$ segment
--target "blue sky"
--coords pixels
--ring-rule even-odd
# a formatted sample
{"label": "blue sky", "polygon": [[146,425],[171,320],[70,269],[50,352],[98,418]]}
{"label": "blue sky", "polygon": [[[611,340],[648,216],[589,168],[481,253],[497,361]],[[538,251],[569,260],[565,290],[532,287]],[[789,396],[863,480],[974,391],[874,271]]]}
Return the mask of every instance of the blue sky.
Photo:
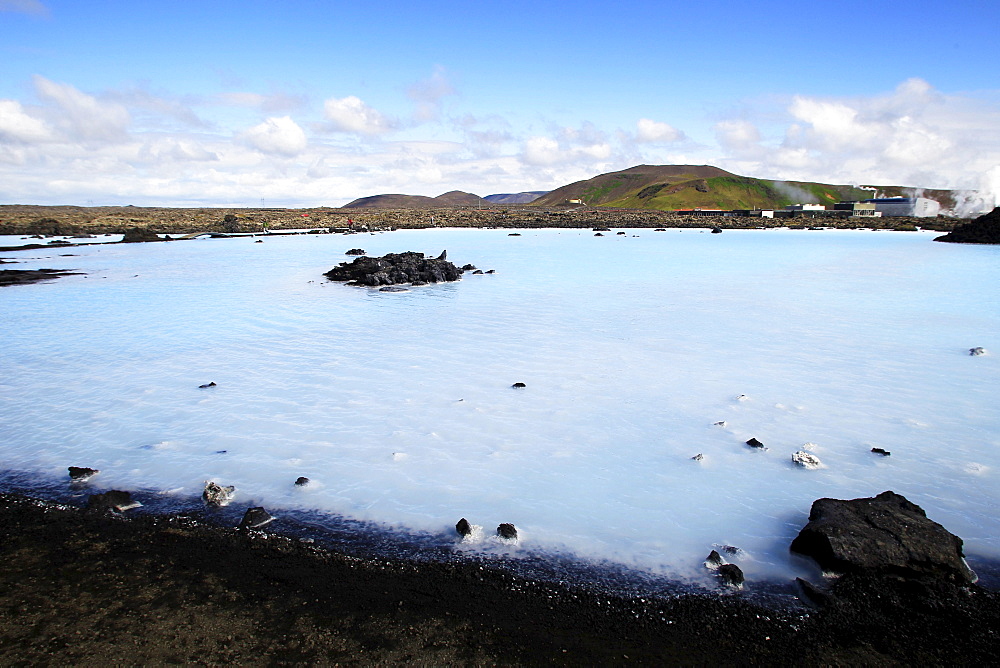
{"label": "blue sky", "polygon": [[638,164],[713,164],[747,176],[978,190],[988,204],[1000,191],[1000,68],[994,34],[1000,20],[1000,2],[961,0],[947,4],[924,2],[680,2],[471,3],[445,2],[88,2],[84,0],[0,0],[0,203],[255,206],[337,206],[357,197],[390,192],[433,195],[457,189],[481,194],[541,190]]}

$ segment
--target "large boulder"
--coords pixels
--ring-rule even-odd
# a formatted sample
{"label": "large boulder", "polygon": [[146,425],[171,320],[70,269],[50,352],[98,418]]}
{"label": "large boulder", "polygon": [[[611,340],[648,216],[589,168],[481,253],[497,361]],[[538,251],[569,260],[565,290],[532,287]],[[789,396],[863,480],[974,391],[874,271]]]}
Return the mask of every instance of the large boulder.
{"label": "large boulder", "polygon": [[381,257],[362,256],[349,263],[344,262],[324,274],[328,279],[336,281],[348,281],[348,285],[363,286],[386,286],[419,281],[430,283],[456,281],[460,279],[462,271],[451,262],[440,258],[427,258],[420,252],[406,252],[402,253],[391,253]]}
{"label": "large boulder", "polygon": [[976,576],[963,560],[962,539],[949,532],[941,525],[927,518],[924,510],[904,497],[891,491],[886,491],[874,497],[849,500],[823,498],[813,502],[808,523],[790,545],[792,551],[812,558],[825,570],[838,573],[887,575],[915,578],[928,576],[962,584],[975,582]]}
{"label": "large boulder", "polygon": [[154,242],[165,241],[156,232],[147,228],[139,227],[134,227],[127,229],[124,233],[122,243]]}
{"label": "large boulder", "polygon": [[948,234],[935,238],[935,241],[962,243],[993,244],[1000,244],[1000,207],[996,207],[992,211],[964,224],[957,227]]}

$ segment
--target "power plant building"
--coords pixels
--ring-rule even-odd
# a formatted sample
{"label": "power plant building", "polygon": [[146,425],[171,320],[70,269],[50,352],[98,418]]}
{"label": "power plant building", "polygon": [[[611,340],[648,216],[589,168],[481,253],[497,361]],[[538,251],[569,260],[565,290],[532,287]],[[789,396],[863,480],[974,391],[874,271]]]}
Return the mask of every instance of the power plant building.
{"label": "power plant building", "polygon": [[936,217],[940,211],[940,204],[934,200],[918,197],[913,198],[896,197],[892,198],[876,198],[863,201],[875,205],[875,210],[885,216],[932,217]]}

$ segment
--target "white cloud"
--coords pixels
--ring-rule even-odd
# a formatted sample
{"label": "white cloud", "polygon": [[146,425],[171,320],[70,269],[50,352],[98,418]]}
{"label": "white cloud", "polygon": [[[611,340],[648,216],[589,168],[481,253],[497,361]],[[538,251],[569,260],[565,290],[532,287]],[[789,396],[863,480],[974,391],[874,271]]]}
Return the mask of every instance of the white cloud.
{"label": "white cloud", "polygon": [[743,152],[756,149],[761,139],[760,131],[754,124],[744,120],[727,120],[716,123],[714,127],[717,140],[722,147],[730,151]]}
{"label": "white cloud", "polygon": [[48,7],[38,0],[0,0],[0,12],[7,12],[20,13],[44,17],[49,15],[49,11]]}
{"label": "white cloud", "polygon": [[307,139],[303,130],[288,116],[281,117],[271,117],[244,132],[241,136],[245,143],[265,153],[282,155],[291,157],[300,153],[307,147]]}
{"label": "white cloud", "polygon": [[25,143],[32,143],[50,141],[53,137],[51,129],[41,120],[27,114],[19,101],[13,100],[0,100],[0,143],[12,142]]}
{"label": "white cloud", "polygon": [[338,131],[371,136],[382,134],[394,128],[394,123],[381,113],[365,104],[362,100],[354,96],[349,96],[344,98],[332,98],[324,101],[324,111],[334,130]]}
{"label": "white cloud", "polygon": [[419,122],[425,122],[433,120],[439,116],[442,98],[456,93],[447,77],[444,68],[438,66],[429,78],[418,82],[409,87],[407,94],[416,104],[414,118]]}
{"label": "white cloud", "polygon": [[258,109],[266,113],[274,113],[299,109],[305,104],[305,97],[282,93],[262,94],[247,92],[229,92],[216,95],[218,102],[224,105]]}
{"label": "white cloud", "polygon": [[53,116],[53,122],[57,124],[71,141],[120,141],[124,139],[131,120],[128,110],[120,104],[112,102],[102,102],[95,97],[82,92],[68,84],[54,82],[39,75],[35,75],[34,82],[36,92],[40,98],[58,108],[58,113]]}
{"label": "white cloud", "polygon": [[683,138],[683,133],[666,123],[644,118],[637,120],[637,127],[636,140],[641,143],[657,143],[674,142]]}

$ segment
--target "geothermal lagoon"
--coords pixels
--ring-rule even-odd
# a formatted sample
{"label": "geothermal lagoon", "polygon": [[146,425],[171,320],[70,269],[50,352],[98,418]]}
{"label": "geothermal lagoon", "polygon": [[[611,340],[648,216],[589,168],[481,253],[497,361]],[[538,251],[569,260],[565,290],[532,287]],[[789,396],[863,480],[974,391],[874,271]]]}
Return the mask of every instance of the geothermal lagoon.
{"label": "geothermal lagoon", "polygon": [[[1000,247],[932,243],[935,233],[774,230],[633,230],[597,237],[589,230],[526,230],[433,229],[357,235],[307,235],[65,247],[4,254],[17,269],[56,268],[84,272],[52,282],[1,289],[0,440],[7,480],[45,490],[68,488],[67,466],[100,468],[89,488],[144,490],[168,509],[197,505],[205,480],[236,486],[235,510],[261,504],[278,518],[267,530],[281,531],[282,517],[347,520],[447,554],[605,564],[695,584],[705,580],[704,557],[717,545],[737,545],[748,581],[787,580],[808,567],[789,556],[788,545],[805,523],[813,499],[869,497],[889,489],[904,495],[963,540],[970,563],[1000,558]],[[414,250],[496,272],[392,294],[330,282],[322,276],[356,246],[373,255]],[[823,467],[807,471],[790,460],[806,443]],[[484,530],[461,542],[453,527],[462,516]],[[501,521],[518,526],[516,544],[492,536]],[[0,245],[27,243],[7,236]],[[755,437],[766,450],[745,445]]]}

